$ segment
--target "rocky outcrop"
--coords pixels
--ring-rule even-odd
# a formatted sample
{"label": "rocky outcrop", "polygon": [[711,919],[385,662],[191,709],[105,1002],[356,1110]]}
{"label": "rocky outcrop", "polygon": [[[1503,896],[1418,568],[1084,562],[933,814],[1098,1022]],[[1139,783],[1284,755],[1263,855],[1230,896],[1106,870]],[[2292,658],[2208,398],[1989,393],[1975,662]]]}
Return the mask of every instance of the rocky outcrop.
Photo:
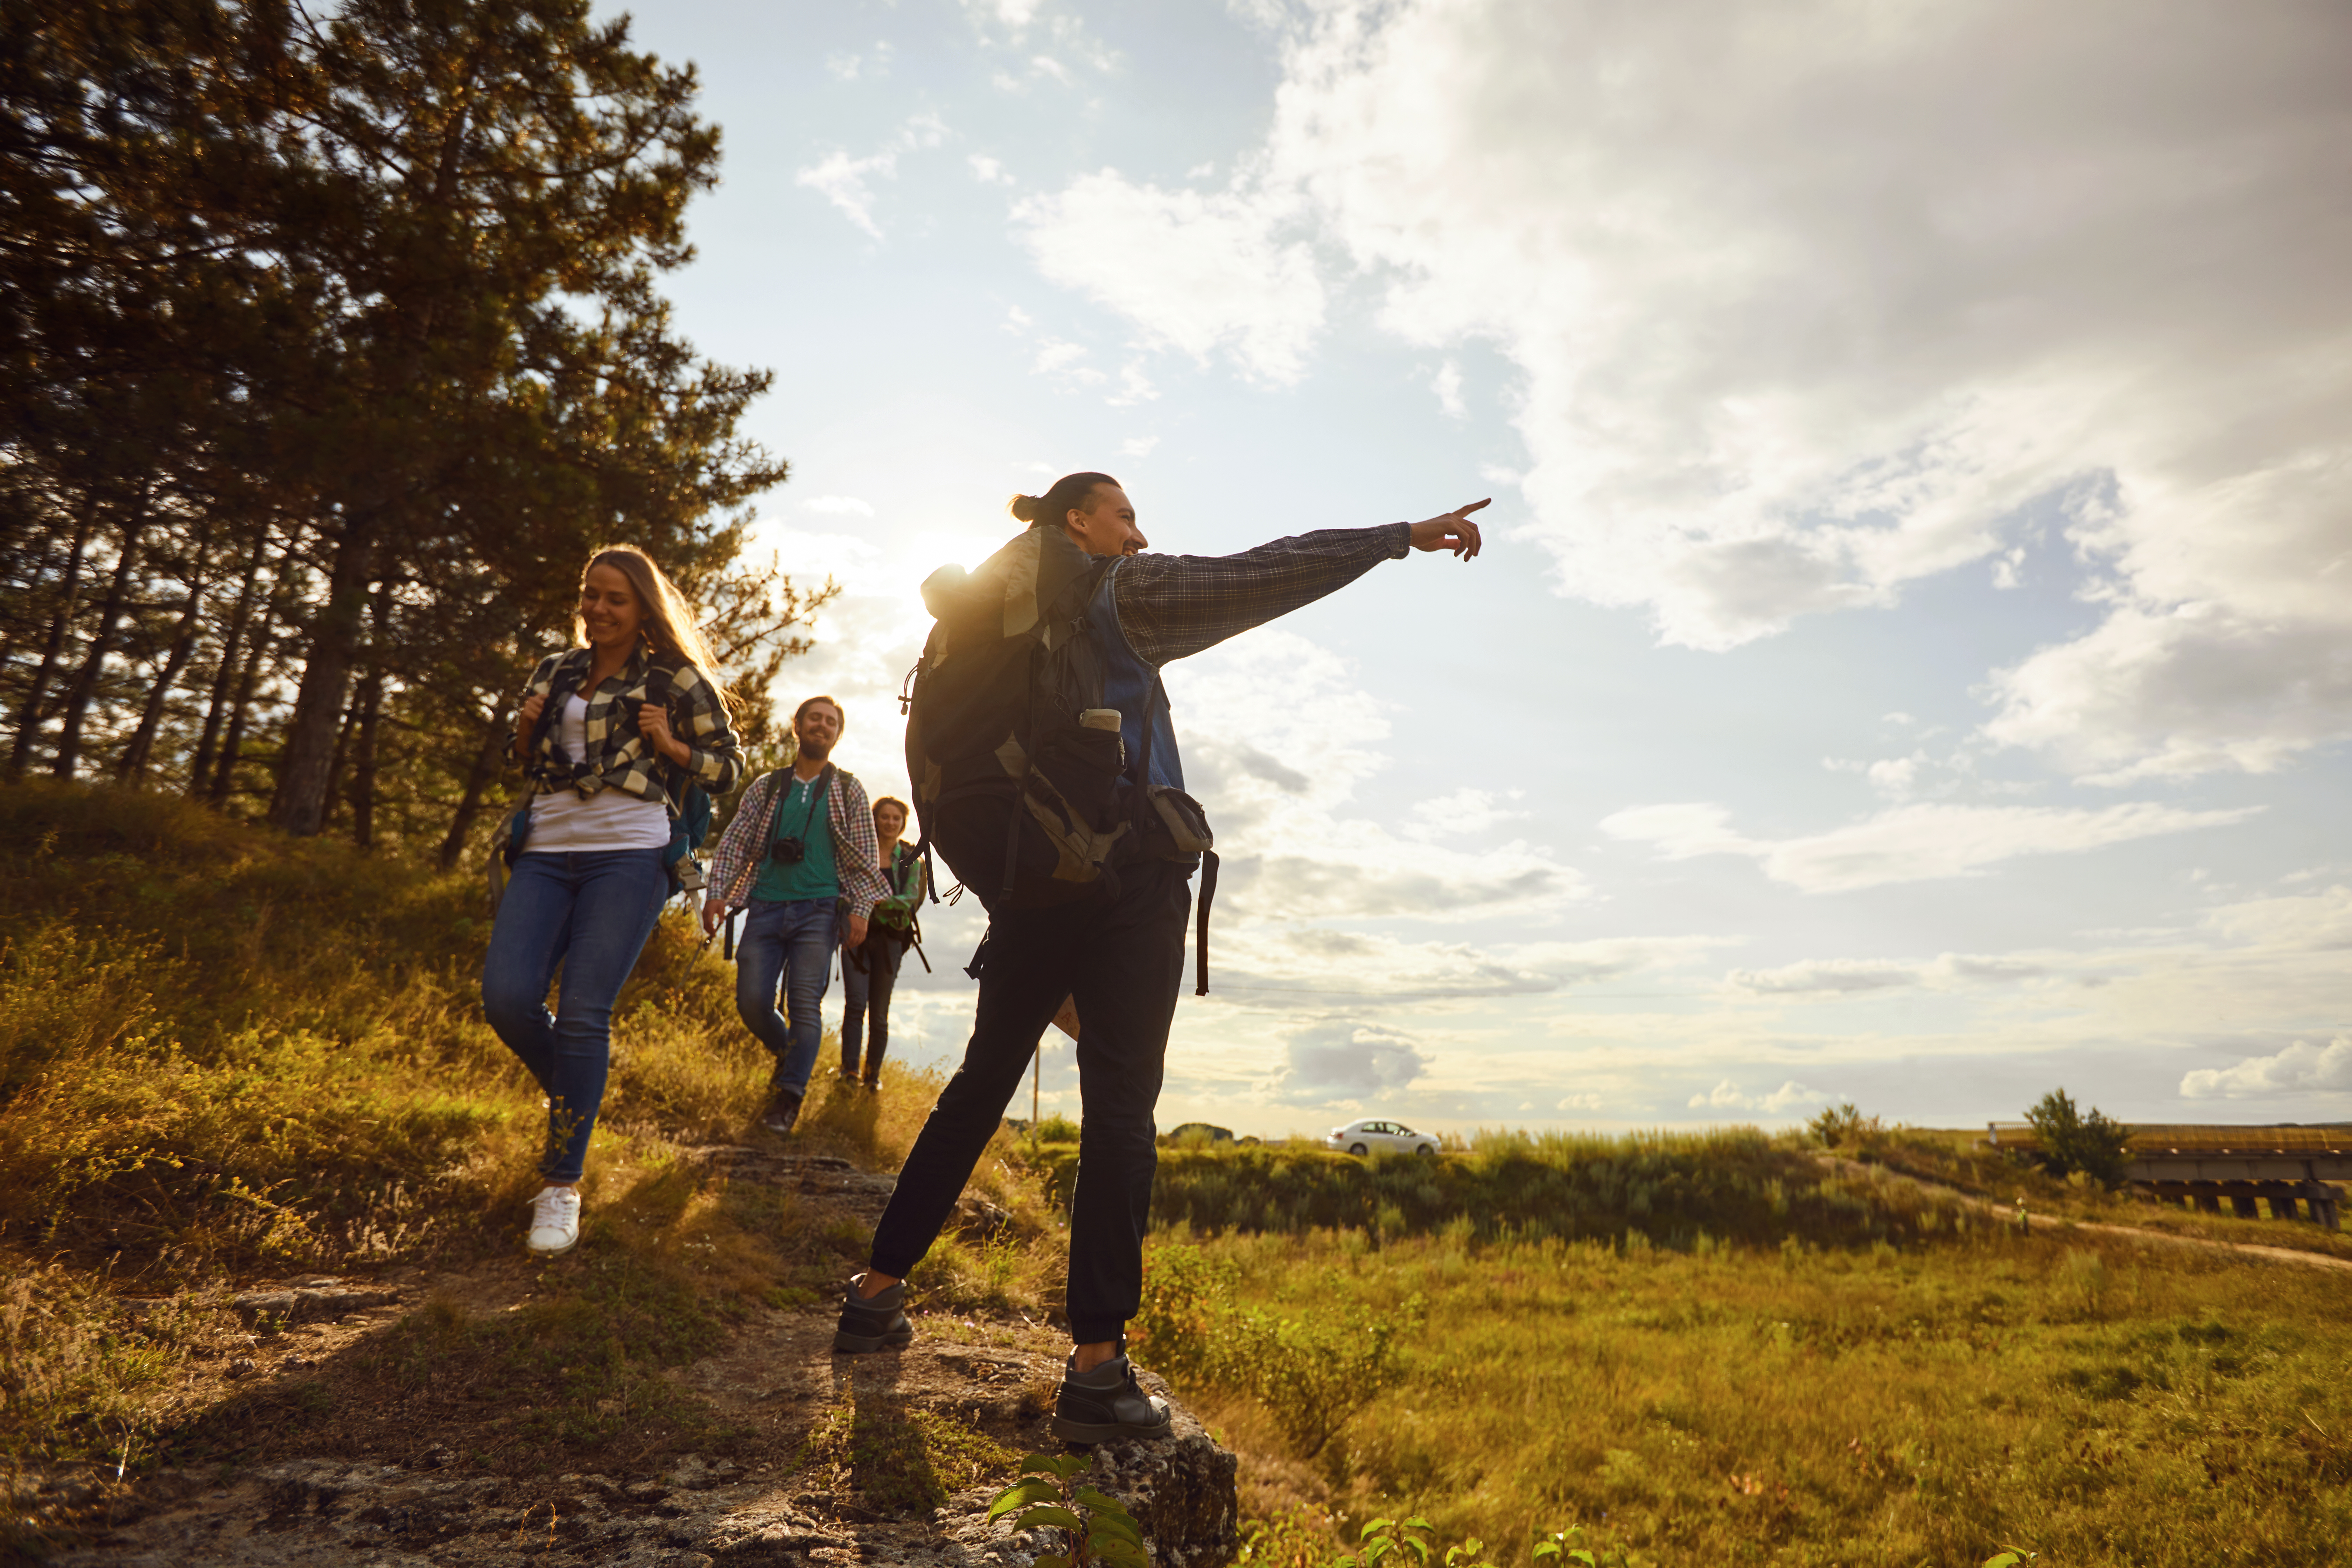
{"label": "rocky outcrop", "polygon": [[[777,1471],[746,1475],[739,1465],[688,1455],[660,1476],[632,1480],[598,1474],[566,1475],[549,1482],[314,1458],[262,1467],[222,1485],[178,1473],[150,1478],[146,1517],[54,1560],[59,1568],[297,1568],[334,1561],[392,1568],[431,1565],[500,1568],[529,1563],[539,1568],[703,1568],[758,1564],[824,1564],[831,1568],[1025,1568],[1061,1542],[986,1520],[992,1485],[958,1492],[928,1521],[848,1521],[839,1501]],[[1168,1568],[1219,1568],[1236,1549],[1234,1458],[1182,1414],[1171,1438],[1098,1448],[1087,1479],[1126,1500],[1144,1529],[1154,1563]]]}
{"label": "rocky outcrop", "polygon": [[[1061,1451],[1046,1426],[1062,1360],[1059,1338],[1043,1327],[973,1326],[931,1319],[905,1352],[834,1357],[831,1311],[801,1309],[746,1323],[719,1352],[670,1374],[749,1437],[730,1458],[686,1454],[654,1473],[540,1475],[488,1473],[450,1443],[406,1449],[407,1464],[312,1457],[262,1464],[240,1472],[163,1472],[137,1479],[108,1505],[117,1526],[55,1560],[76,1568],[299,1568],[327,1562],[400,1568],[411,1565],[674,1568],[787,1563],[827,1568],[1024,1568],[1063,1545],[1050,1531],[1036,1540],[986,1519],[988,1502],[1013,1476],[932,1467],[915,1434],[950,1430],[960,1453]],[[1097,1447],[1086,1479],[1127,1502],[1161,1568],[1221,1568],[1238,1546],[1234,1459],[1174,1400],[1174,1433],[1165,1440]],[[812,1435],[847,1426],[891,1439],[865,1454],[825,1454]],[[875,1467],[884,1449],[911,1465],[894,1476]],[[1146,1371],[1145,1386],[1166,1398],[1167,1387]]]}
{"label": "rocky outcrop", "polygon": [[398,1303],[402,1294],[396,1287],[352,1287],[334,1278],[316,1277],[286,1286],[244,1292],[232,1298],[230,1305],[248,1325],[263,1322],[284,1324],[335,1319],[350,1313]]}

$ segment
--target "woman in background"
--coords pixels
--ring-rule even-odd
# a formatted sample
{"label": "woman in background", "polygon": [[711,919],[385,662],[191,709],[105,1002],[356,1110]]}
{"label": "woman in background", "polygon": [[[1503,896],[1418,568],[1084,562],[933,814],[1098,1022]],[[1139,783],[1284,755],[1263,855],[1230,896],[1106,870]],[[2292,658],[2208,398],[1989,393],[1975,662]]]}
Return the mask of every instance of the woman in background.
{"label": "woman in background", "polygon": [[861,1081],[869,1092],[877,1092],[888,1037],[887,1015],[896,980],[906,952],[915,940],[916,919],[927,887],[922,863],[903,841],[909,808],[893,796],[877,798],[871,808],[887,894],[874,905],[866,942],[857,950],[844,950],[845,1013],[840,1031],[843,1080]]}
{"label": "woman in background", "polygon": [[[535,1255],[557,1256],[577,1243],[580,1221],[579,1181],[609,1071],[611,1011],[672,889],[670,867],[685,846],[675,826],[690,782],[717,795],[731,787],[742,769],[741,747],[730,725],[731,693],[717,682],[692,609],[648,555],[628,545],[599,549],[583,570],[574,632],[582,646],[541,661],[519,710],[515,751],[531,779],[528,811],[512,843],[499,845],[513,870],[499,906],[483,973],[484,1009],[492,1026],[545,1090],[551,1117],[525,1247]],[[563,978],[554,1015],[544,1001],[560,966]]]}

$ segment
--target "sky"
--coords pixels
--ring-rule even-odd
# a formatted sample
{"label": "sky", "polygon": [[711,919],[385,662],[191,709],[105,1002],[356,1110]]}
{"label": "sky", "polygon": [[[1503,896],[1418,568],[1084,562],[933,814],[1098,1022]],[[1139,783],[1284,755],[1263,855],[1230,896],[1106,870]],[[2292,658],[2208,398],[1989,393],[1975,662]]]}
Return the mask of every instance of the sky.
{"label": "sky", "polygon": [[[2051,1088],[2141,1122],[2352,1120],[2352,10],[2318,2],[1783,3],[1724,9],[1593,0],[660,2],[633,14],[639,46],[700,69],[703,112],[724,128],[724,182],[691,210],[698,260],[666,281],[681,328],[712,358],[777,374],[748,429],[793,465],[753,533],[801,583],[840,585],[777,695],[837,694],[849,718],[839,757],[876,794],[908,794],[896,695],[929,629],[915,588],[941,563],[976,564],[1015,531],[1004,501],[1079,468],[1118,475],[1156,550],[1219,554],[1305,530],[1420,520],[1491,496],[1477,562],[1419,554],[1167,671],[1188,773],[1223,852],[1208,997],[1180,1000],[1159,1118],[1273,1135],[1375,1114],[1433,1129],[1790,1124],[1836,1100],[1917,1125],[2011,1121]],[[926,914],[930,975],[910,962],[893,1011],[893,1055],[952,1067],[971,1026],[976,900]],[[1077,1112],[1072,1051],[1050,1031],[1039,1074],[1045,1110]]]}

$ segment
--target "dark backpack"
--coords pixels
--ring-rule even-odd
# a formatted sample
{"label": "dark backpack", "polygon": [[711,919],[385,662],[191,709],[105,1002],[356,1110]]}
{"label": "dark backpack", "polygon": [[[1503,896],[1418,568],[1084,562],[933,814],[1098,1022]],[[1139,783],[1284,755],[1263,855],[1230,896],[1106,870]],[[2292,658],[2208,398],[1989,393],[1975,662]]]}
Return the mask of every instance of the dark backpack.
{"label": "dark backpack", "polygon": [[1039,525],[1014,538],[975,571],[943,566],[923,584],[924,605],[937,619],[906,696],[908,765],[921,828],[919,847],[932,849],[988,910],[1044,908],[1117,893],[1113,855],[1133,830],[1134,795],[1118,732],[1082,726],[1079,715],[1102,704],[1105,671],[1085,610],[1110,561],[1089,557],[1060,528]]}

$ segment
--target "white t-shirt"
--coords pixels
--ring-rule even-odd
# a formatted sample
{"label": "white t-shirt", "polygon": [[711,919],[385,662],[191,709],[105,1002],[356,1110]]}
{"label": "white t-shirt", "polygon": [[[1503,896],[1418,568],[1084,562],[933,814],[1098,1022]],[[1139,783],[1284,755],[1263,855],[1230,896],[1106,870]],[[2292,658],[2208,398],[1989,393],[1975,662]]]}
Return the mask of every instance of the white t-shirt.
{"label": "white t-shirt", "polygon": [[[584,799],[575,791],[568,788],[533,796],[530,806],[530,829],[525,839],[523,853],[588,853],[667,847],[673,832],[667,805],[659,800],[646,800],[610,787]],[[559,717],[557,740],[563,755],[575,759],[584,756],[587,702],[576,693],[569,696]]]}

